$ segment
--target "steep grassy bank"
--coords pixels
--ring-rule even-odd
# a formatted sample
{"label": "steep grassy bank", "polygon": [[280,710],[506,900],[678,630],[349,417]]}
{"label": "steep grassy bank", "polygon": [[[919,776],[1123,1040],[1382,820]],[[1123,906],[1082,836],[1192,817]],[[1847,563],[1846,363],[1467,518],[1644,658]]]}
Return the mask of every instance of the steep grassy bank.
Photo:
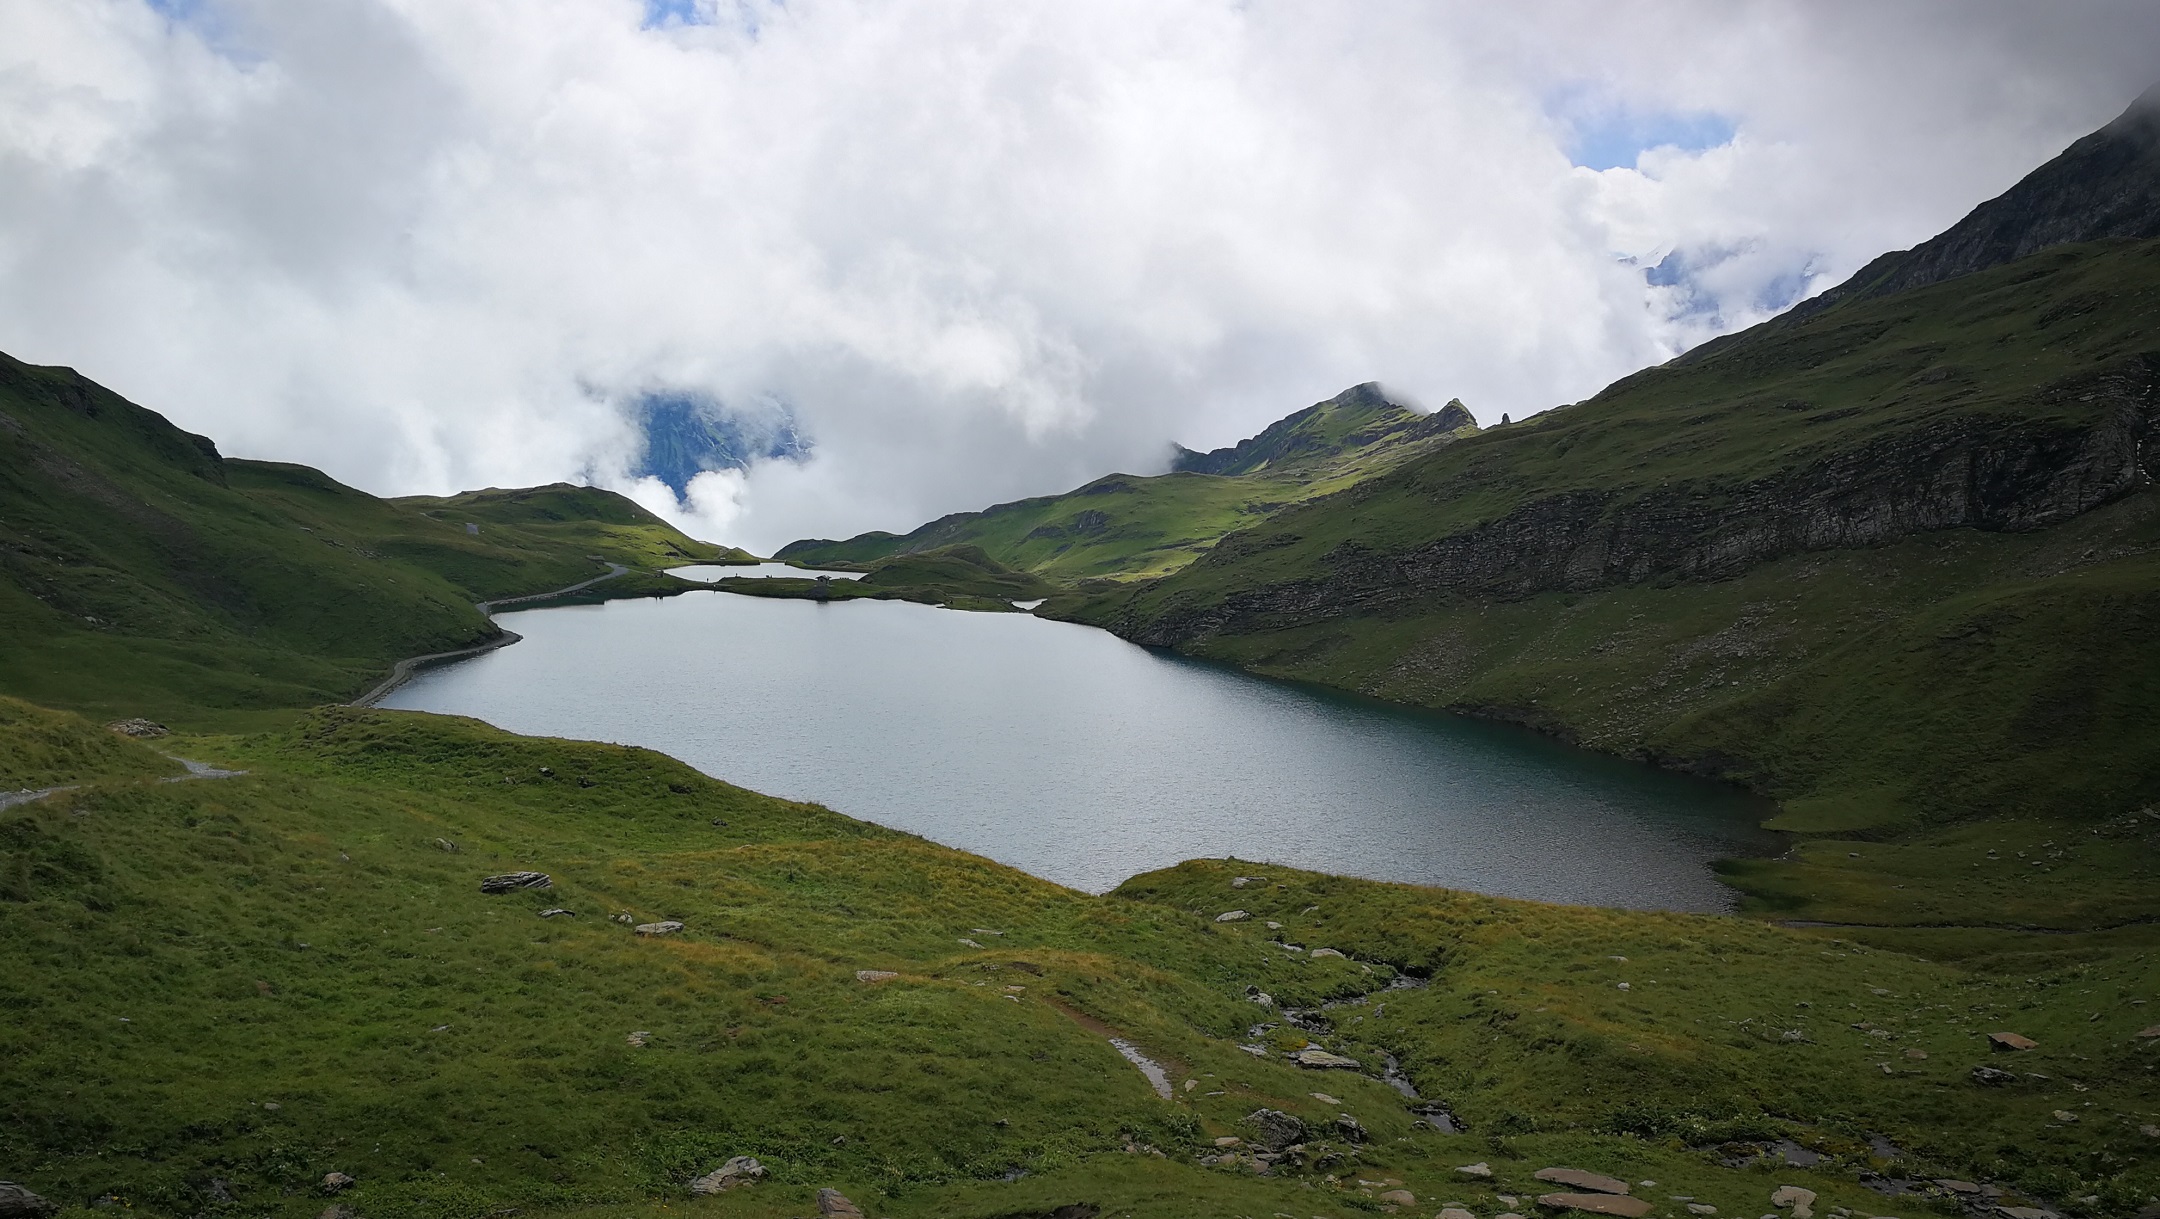
{"label": "steep grassy bank", "polygon": [[[721,784],[643,750],[512,737],[466,721],[329,709],[274,734],[160,742],[248,775],[182,784],[115,777],[0,814],[1,1087],[0,1165],[47,1196],[78,1204],[110,1194],[149,1214],[313,1215],[331,1170],[359,1180],[340,1200],[370,1219],[496,1215],[506,1208],[800,1216],[816,1186],[837,1186],[879,1215],[1011,1216],[1082,1201],[1130,1215],[1363,1215],[1392,1187],[1490,1214],[1545,1188],[1532,1171],[1562,1163],[1623,1175],[1665,1215],[1686,1215],[1678,1196],[1744,1215],[1789,1183],[1869,1215],[1933,1205],[1863,1189],[1860,1174],[1979,1177],[2066,1201],[2074,1214],[2128,1214],[2160,1190],[2150,1159],[2154,1039],[2139,1039],[2160,985],[2150,958],[2003,979],[1729,918],[1585,911],[1222,863],[1191,863],[1093,899],[932,844]],[[1248,1115],[1265,1106],[1306,1122],[1305,1150],[1255,1174]],[[772,1171],[765,1184],[688,1204],[683,1184],[733,1154],[756,1154]],[[1468,1133],[1442,1134],[1378,1075],[1388,1055]],[[1114,1032],[1169,1068],[1166,1100],[1105,1039]],[[517,868],[547,871],[553,888],[486,896],[478,880]],[[1784,1136],[1830,1157],[1808,1169],[1760,1161],[1759,1148]],[[1284,1057],[1313,1043],[1359,1062],[1355,1069],[1304,1070]],[[2041,1042],[2025,1055],[1990,1054],[1984,1036],[2004,1028]],[[685,924],[671,935],[640,936],[616,917]],[[2002,1085],[1974,1083],[1975,1066],[2016,1068]]]}
{"label": "steep grassy bank", "polygon": [[2160,242],[2069,246],[1930,289],[1844,306],[1729,341],[1713,354],[1632,376],[1589,401],[1475,437],[1229,538],[1182,573],[1128,591],[1054,601],[1047,611],[1265,672],[1532,724],[1588,746],[1740,781],[1786,802],[1776,826],[1823,839],[1786,861],[1737,865],[1727,876],[1779,917],[1878,924],[2099,929],[2150,916],[2151,859],[2137,850],[2100,857],[2079,885],[2028,879],[2014,901],[1951,852],[1908,850],[1857,875],[1844,868],[1852,838],[1948,845],[1973,818],[2001,818],[1987,842],[2080,836],[2160,801],[2160,650],[2152,640],[2160,594],[2160,506],[2147,473],[2160,367]]}
{"label": "steep grassy bank", "polygon": [[562,587],[605,573],[610,562],[643,569],[689,560],[741,557],[694,541],[611,492],[562,486],[406,503],[379,500],[302,466],[225,459],[208,439],[188,434],[67,369],[37,368],[0,356],[0,691],[96,713],[183,719],[318,703],[358,693],[400,657],[464,646],[497,633],[471,602]]}

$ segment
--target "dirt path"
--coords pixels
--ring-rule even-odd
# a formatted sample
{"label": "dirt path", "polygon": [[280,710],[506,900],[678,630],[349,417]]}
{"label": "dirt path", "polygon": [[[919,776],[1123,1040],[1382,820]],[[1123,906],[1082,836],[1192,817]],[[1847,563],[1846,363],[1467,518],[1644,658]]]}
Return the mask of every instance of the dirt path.
{"label": "dirt path", "polygon": [[[347,705],[356,707],[372,706],[408,680],[419,670],[478,655],[519,642],[523,637],[514,632],[504,631],[499,637],[470,647],[406,658],[398,661],[386,679]],[[473,603],[476,609],[488,616],[501,607],[547,600],[575,593],[602,582],[622,576],[631,569],[625,565],[610,562],[605,574],[557,590]]]}
{"label": "dirt path", "polygon": [[[195,780],[227,779],[248,774],[246,770],[229,770],[174,755],[166,755],[186,768],[187,774],[164,777],[159,781],[168,783]],[[34,802],[62,792],[79,789],[85,784],[68,784],[38,789],[31,789],[9,792],[0,792],[0,810]]]}

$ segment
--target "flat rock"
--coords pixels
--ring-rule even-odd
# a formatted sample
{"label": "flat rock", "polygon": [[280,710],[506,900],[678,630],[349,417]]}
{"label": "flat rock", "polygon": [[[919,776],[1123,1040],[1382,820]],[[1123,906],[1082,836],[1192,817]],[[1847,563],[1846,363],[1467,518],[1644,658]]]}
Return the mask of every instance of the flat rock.
{"label": "flat rock", "polygon": [[830,1188],[821,1188],[818,1192],[816,1201],[819,1215],[825,1219],[863,1219],[863,1213],[856,1205],[837,1190]]}
{"label": "flat rock", "polygon": [[642,936],[658,936],[672,934],[684,930],[686,924],[673,920],[665,920],[657,922],[637,925],[633,929],[635,934]]}
{"label": "flat rock", "polygon": [[1790,1207],[1794,1219],[1811,1219],[1813,1212],[1812,1207],[1817,1197],[1816,1192],[1799,1186],[1783,1185],[1774,1190],[1770,1196],[1771,1205],[1781,1209]]}
{"label": "flat rock", "polygon": [[480,883],[481,892],[488,894],[502,894],[525,889],[543,889],[552,887],[552,880],[546,873],[532,871],[521,871],[485,877]]}
{"label": "flat rock", "polygon": [[31,1219],[51,1214],[60,1210],[59,1205],[44,1198],[28,1188],[14,1182],[0,1181],[0,1219]]}
{"label": "flat rock", "polygon": [[1536,1179],[1560,1185],[1607,1194],[1626,1195],[1631,1191],[1627,1182],[1613,1177],[1568,1167],[1549,1167],[1537,1171],[1534,1175]]}
{"label": "flat rock", "polygon": [[1417,1203],[1415,1196],[1411,1191],[1404,1189],[1390,1189],[1377,1195],[1376,1201],[1384,1205],[1405,1206],[1413,1206]]}
{"label": "flat rock", "polygon": [[2160,1038],[2160,1025],[2155,1025],[2139,1031],[2133,1036],[2143,1039],[2151,1039]]}
{"label": "flat rock", "polygon": [[1360,1065],[1357,1060],[1319,1049],[1306,1049],[1298,1051],[1291,1055],[1291,1059],[1300,1066],[1317,1069],[1356,1069]]}
{"label": "flat rock", "polygon": [[1214,920],[1218,923],[1228,923],[1248,920],[1252,917],[1249,911],[1242,910],[1232,910],[1217,915]]}
{"label": "flat rock", "polygon": [[1302,1120],[1293,1115],[1278,1110],[1262,1108],[1246,1116],[1243,1123],[1254,1131],[1256,1141],[1274,1152],[1304,1142],[1306,1127]]}
{"label": "flat rock", "polygon": [[1977,1195],[1981,1193],[1982,1188],[1978,1183],[1953,1179],[1937,1179],[1933,1183],[1941,1188],[1960,1195]]}
{"label": "flat rock", "polygon": [[539,911],[539,917],[546,918],[560,917],[562,916],[575,917],[575,912],[567,908],[553,908]]}
{"label": "flat rock", "polygon": [[1688,1203],[1685,1208],[1692,1214],[1705,1216],[1717,1214],[1717,1209],[1714,1205],[1701,1203]]}
{"label": "flat rock", "polygon": [[1447,1207],[1440,1211],[1437,1219],[1477,1219],[1473,1213],[1460,1207]]}
{"label": "flat rock", "polygon": [[900,976],[897,972],[893,971],[869,969],[856,970],[855,976],[858,981],[870,984],[880,983],[894,979]]}
{"label": "flat rock", "polygon": [[1654,1210],[1653,1204],[1646,1200],[1622,1195],[1590,1193],[1552,1193],[1539,1196],[1538,1205],[1559,1210],[1572,1210],[1595,1214],[1621,1216],[1625,1219],[1638,1219]]}
{"label": "flat rock", "polygon": [[2054,1213],[2043,1208],[1999,1205],[1995,1208],[1996,1213],[2010,1219],[2059,1219]]}
{"label": "flat rock", "polygon": [[1483,1179],[1490,1179],[1494,1173],[1487,1162],[1479,1162],[1474,1164],[1456,1167],[1455,1171],[1466,1176]]}
{"label": "flat rock", "polygon": [[1988,1039],[1994,1049],[2001,1051],[2024,1051],[2036,1048],[2037,1042],[2014,1032],[2002,1031],[1989,1034]]}
{"label": "flat rock", "polygon": [[1262,881],[1266,878],[1259,877],[1239,876],[1232,879],[1231,884],[1232,888],[1242,888],[1249,884]]}
{"label": "flat rock", "polygon": [[1331,948],[1318,948],[1311,950],[1309,956],[1313,959],[1330,958],[1347,959],[1346,954]]}
{"label": "flat rock", "polygon": [[332,1193],[340,1192],[356,1183],[354,1178],[342,1172],[333,1171],[325,1175],[320,1182],[320,1186],[324,1191]]}
{"label": "flat rock", "polygon": [[1979,1066],[1972,1069],[1971,1076],[1975,1083],[1987,1086],[2000,1086],[2016,1082],[2016,1077],[2014,1073],[1987,1066]]}
{"label": "flat rock", "polygon": [[737,1156],[729,1159],[719,1168],[690,1182],[689,1189],[693,1195],[713,1195],[738,1187],[747,1186],[764,1177],[768,1171],[752,1156]]}

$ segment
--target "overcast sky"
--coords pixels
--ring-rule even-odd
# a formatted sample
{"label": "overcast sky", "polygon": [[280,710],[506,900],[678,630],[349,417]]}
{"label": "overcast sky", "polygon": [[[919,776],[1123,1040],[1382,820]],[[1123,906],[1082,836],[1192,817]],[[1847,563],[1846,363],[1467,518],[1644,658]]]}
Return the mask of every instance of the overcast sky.
{"label": "overcast sky", "polygon": [[[1837,281],[1876,253],[1923,240],[2117,112],[2160,74],[2160,3],[1439,3],[1132,0],[830,3],[806,0],[10,0],[0,6],[0,351],[73,367],[240,455],[302,461],[381,495],[590,477],[674,512],[694,533],[767,551],[794,537],[908,528],[940,513],[1062,489],[1107,471],[1158,472],[1173,440],[1211,448],[1366,379],[1430,407],[1459,396],[1486,422],[1568,401]],[[689,504],[624,476],[638,450],[626,407],[654,390],[796,415],[812,456],[699,479]]]}

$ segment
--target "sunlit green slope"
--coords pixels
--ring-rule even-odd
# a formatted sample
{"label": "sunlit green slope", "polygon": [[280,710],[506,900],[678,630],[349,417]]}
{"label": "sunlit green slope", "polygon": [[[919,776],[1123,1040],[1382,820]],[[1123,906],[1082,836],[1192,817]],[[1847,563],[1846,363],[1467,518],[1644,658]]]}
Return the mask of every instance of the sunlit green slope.
{"label": "sunlit green slope", "polygon": [[1368,383],[1296,413],[1239,446],[1204,455],[1181,449],[1179,469],[1161,476],[1109,475],[1062,495],[1027,499],[941,518],[903,536],[873,531],[844,541],[804,540],[785,546],[776,557],[806,564],[857,563],[959,544],[979,546],[1000,563],[1063,583],[1089,578],[1136,579],[1177,571],[1229,532],[1264,519],[1287,505],[1342,489],[1410,457],[1477,431],[1474,421],[1458,401],[1426,416],[1387,399],[1377,386]]}

